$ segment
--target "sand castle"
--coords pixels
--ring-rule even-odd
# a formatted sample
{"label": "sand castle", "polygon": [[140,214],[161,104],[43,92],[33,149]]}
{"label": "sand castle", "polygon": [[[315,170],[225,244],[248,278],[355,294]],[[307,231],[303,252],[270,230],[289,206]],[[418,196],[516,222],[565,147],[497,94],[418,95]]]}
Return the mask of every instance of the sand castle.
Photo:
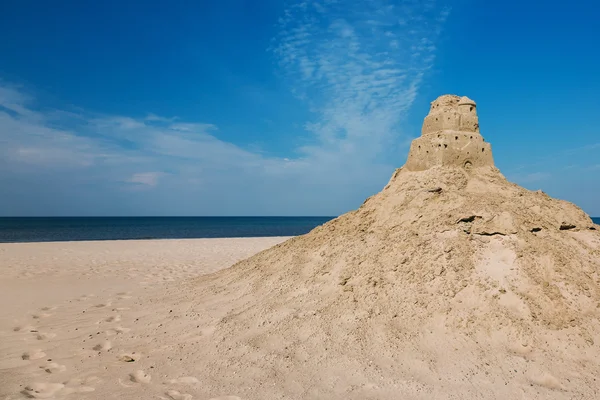
{"label": "sand castle", "polygon": [[417,139],[412,142],[407,162],[405,167],[412,171],[420,171],[436,166],[461,167],[467,168],[494,165],[490,144],[485,142],[479,131],[479,124],[475,102],[468,98],[451,95],[444,95],[432,102],[430,111],[423,122],[422,137]]}

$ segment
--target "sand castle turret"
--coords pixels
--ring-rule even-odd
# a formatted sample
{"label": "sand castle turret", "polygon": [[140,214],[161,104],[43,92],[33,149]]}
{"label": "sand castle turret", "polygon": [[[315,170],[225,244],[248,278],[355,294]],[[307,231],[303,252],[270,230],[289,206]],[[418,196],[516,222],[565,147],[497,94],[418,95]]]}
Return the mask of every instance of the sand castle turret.
{"label": "sand castle turret", "polygon": [[479,125],[475,102],[467,97],[461,97],[453,95],[443,95],[432,102],[429,114],[425,117],[422,129],[422,137],[413,140],[406,165],[407,169],[414,171],[421,171],[437,166],[448,166],[468,168],[494,165],[492,153],[490,144],[486,142],[479,132]]}

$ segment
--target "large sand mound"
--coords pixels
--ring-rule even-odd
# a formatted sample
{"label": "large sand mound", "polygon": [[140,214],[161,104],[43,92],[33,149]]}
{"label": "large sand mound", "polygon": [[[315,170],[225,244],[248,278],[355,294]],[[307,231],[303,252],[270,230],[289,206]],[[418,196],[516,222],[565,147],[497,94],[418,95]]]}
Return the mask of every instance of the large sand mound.
{"label": "large sand mound", "polygon": [[[300,237],[296,237],[193,284],[192,309],[203,317],[216,321],[209,335],[216,346],[200,350],[211,363],[207,369],[213,384],[255,398],[433,398],[532,398],[597,398],[600,385],[600,323],[600,235],[590,218],[575,205],[509,183],[489,159],[466,160],[435,156],[411,170],[407,166],[396,171],[386,187],[358,208]],[[432,140],[433,147],[458,138],[458,132],[443,126],[441,131],[425,132],[419,141]],[[455,99],[446,95],[432,104],[432,115],[437,102]],[[479,136],[477,122],[471,133]]]}

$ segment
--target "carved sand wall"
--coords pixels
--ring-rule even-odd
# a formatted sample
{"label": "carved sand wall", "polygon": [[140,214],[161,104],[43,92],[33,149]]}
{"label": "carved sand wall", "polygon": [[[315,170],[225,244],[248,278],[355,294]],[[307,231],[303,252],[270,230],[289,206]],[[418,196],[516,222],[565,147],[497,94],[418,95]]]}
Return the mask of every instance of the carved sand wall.
{"label": "carved sand wall", "polygon": [[451,95],[443,95],[431,103],[431,108],[429,113],[425,118],[422,129],[422,136],[412,141],[407,161],[406,168],[413,171],[421,171],[437,166],[446,166],[471,168],[494,165],[492,153],[490,144],[486,142],[479,132],[479,124],[475,102],[468,98]]}

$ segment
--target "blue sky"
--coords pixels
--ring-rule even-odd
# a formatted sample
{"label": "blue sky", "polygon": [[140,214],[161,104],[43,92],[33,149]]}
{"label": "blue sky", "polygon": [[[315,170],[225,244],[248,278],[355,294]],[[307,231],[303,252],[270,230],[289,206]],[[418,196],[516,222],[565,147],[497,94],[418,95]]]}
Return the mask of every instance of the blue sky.
{"label": "blue sky", "polygon": [[352,0],[175,2],[45,1],[2,1],[0,18],[0,216],[71,215],[337,215],[355,208],[385,185],[394,169],[404,164],[410,141],[420,134],[420,126],[432,100],[444,93],[466,95],[478,102],[482,135],[492,144],[496,163],[509,180],[576,203],[593,216],[600,216],[600,94],[599,6],[592,1],[548,2],[417,1]]}

